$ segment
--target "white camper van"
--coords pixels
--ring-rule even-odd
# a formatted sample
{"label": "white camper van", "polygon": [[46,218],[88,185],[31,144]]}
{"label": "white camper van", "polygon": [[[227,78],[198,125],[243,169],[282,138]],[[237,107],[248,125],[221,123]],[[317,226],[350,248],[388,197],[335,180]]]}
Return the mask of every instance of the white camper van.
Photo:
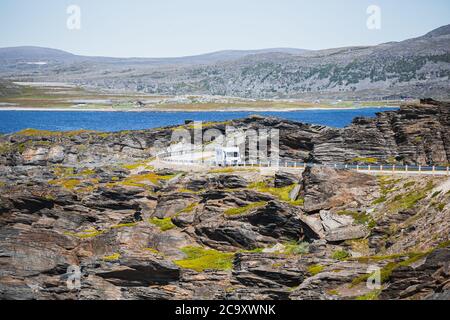
{"label": "white camper van", "polygon": [[216,150],[216,164],[220,166],[230,166],[240,165],[242,162],[239,148],[237,147],[217,147]]}

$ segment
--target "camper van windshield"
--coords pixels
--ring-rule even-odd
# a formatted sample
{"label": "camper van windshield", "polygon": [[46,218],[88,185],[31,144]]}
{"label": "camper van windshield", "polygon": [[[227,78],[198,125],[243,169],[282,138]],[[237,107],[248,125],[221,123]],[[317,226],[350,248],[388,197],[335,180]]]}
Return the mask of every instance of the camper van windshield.
{"label": "camper van windshield", "polygon": [[228,155],[226,156],[231,157],[238,157],[238,152],[230,152],[226,154]]}

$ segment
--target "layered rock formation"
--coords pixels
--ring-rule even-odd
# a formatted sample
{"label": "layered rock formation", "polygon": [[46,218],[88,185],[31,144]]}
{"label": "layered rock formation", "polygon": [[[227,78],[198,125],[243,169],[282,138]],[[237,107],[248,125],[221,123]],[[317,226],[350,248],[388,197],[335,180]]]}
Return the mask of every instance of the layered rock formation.
{"label": "layered rock formation", "polygon": [[[0,299],[394,299],[446,299],[450,289],[448,279],[450,219],[450,185],[447,177],[372,176],[345,170],[316,167],[301,171],[264,174],[252,168],[189,171],[165,168],[151,157],[169,141],[173,127],[154,130],[105,134],[89,132],[58,134],[28,130],[21,133],[2,137],[0,184]],[[371,120],[358,119],[349,127],[342,130],[255,117],[231,122],[239,128],[280,128],[282,151],[295,159],[321,162],[347,160],[353,157],[373,157],[382,162],[392,154],[405,163],[448,161],[448,105],[429,101],[420,107],[406,106],[399,111],[384,113]],[[367,286],[366,282],[379,274],[380,287]],[[319,153],[329,135],[341,137],[328,141],[328,153]],[[424,159],[418,150],[428,148]],[[223,123],[211,126],[224,130]],[[330,157],[332,151],[346,150]],[[369,140],[362,145],[362,136]]]}

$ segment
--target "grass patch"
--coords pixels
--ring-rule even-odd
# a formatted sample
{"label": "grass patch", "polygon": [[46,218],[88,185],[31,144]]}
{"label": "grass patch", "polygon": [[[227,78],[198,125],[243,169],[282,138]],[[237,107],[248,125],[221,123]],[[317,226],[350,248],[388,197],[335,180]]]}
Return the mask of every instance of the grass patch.
{"label": "grass patch", "polygon": [[222,168],[210,170],[209,171],[208,173],[232,173],[237,171],[237,169],[236,168],[228,167],[226,168]]}
{"label": "grass patch", "polygon": [[84,239],[93,238],[103,234],[105,232],[93,229],[92,230],[88,230],[81,232],[78,233],[68,232],[63,233],[66,235],[75,237],[80,239]]}
{"label": "grass patch", "polygon": [[445,203],[440,203],[435,207],[439,210],[438,211],[442,212],[444,209],[446,205]]}
{"label": "grass patch", "polygon": [[358,296],[354,299],[357,300],[378,300],[379,295],[381,294],[382,290],[374,290],[364,295]]}
{"label": "grass patch", "polygon": [[241,168],[227,167],[225,168],[221,168],[209,170],[208,173],[212,174],[217,173],[230,173],[241,172],[245,172],[258,171],[257,169],[251,168]]}
{"label": "grass patch", "polygon": [[181,250],[186,256],[186,258],[182,260],[177,260],[173,262],[182,268],[194,270],[198,272],[202,272],[205,270],[230,270],[233,265],[234,253],[226,253],[211,249],[207,249],[200,247],[193,247],[189,246],[181,249]]}
{"label": "grass patch", "polygon": [[53,172],[57,177],[61,178],[74,177],[75,175],[74,171],[75,171],[73,167],[61,167],[59,166],[54,168]]}
{"label": "grass patch", "polygon": [[388,204],[389,211],[398,211],[407,210],[412,208],[420,201],[427,197],[428,192],[432,190],[435,185],[430,181],[425,188],[398,195]]}
{"label": "grass patch", "polygon": [[115,225],[110,227],[110,228],[103,230],[90,229],[80,232],[76,233],[72,232],[64,232],[64,234],[70,236],[75,237],[80,239],[84,239],[93,238],[103,234],[111,230],[129,227],[133,227],[137,225],[138,223],[134,222],[136,223],[128,223]]}
{"label": "grass patch", "polygon": [[322,272],[325,268],[323,265],[317,264],[318,265],[314,265],[307,268],[308,273],[314,276]]}
{"label": "grass patch", "polygon": [[309,244],[306,242],[302,242],[292,241],[294,242],[289,242],[284,244],[285,247],[284,254],[291,255],[299,255],[308,254],[309,252]]}
{"label": "grass patch", "polygon": [[3,143],[0,144],[0,154],[4,154],[15,153],[23,154],[24,153],[26,149],[31,148],[35,149],[38,148],[49,148],[52,146],[52,142],[48,141],[35,141],[29,140],[20,143],[16,142],[17,143],[11,143],[7,142]]}
{"label": "grass patch", "polygon": [[13,149],[13,145],[9,143],[5,142],[6,143],[1,143],[0,146],[0,154],[6,154],[10,153]]}
{"label": "grass patch", "polygon": [[103,261],[109,262],[114,261],[116,261],[120,259],[121,255],[118,253],[114,253],[114,254],[107,256],[103,257]]}
{"label": "grass patch", "polygon": [[25,129],[16,133],[18,135],[31,137],[42,136],[62,137],[66,136],[70,137],[88,133],[95,133],[95,131],[90,130],[86,130],[64,131],[60,132],[44,130],[33,129],[29,128],[30,129]]}
{"label": "grass patch", "polygon": [[358,157],[350,160],[350,163],[354,163],[371,164],[376,164],[378,163],[378,159],[374,158],[370,158]]}
{"label": "grass patch", "polygon": [[412,181],[405,183],[403,187],[404,188],[408,188],[413,186],[417,183],[415,181]]}
{"label": "grass patch", "polygon": [[271,187],[268,186],[266,182],[262,181],[261,182],[257,182],[252,184],[247,188],[252,189],[254,189],[260,192],[264,193],[268,193],[276,197],[280,200],[296,206],[302,206],[304,203],[304,199],[292,200],[290,199],[289,195],[292,190],[298,185],[296,184],[292,184],[294,185],[279,188]]}
{"label": "grass patch", "polygon": [[[396,255],[381,257],[369,257],[369,261],[376,261],[394,259],[407,256],[407,259],[399,262],[390,262],[385,266],[381,270],[381,283],[386,283],[389,279],[393,271],[401,267],[409,266],[414,263],[430,254],[433,250],[425,252],[414,252],[401,255]],[[373,276],[373,272],[372,274],[368,274],[362,275],[352,280],[352,286],[358,285],[360,283],[366,281],[369,277]],[[357,259],[360,260],[361,258]]]}
{"label": "grass patch", "polygon": [[197,194],[200,194],[206,191],[207,190],[203,189],[196,191],[184,188],[179,188],[181,189],[176,190],[180,193]]}
{"label": "grass patch", "polygon": [[143,250],[151,253],[156,255],[160,255],[160,252],[157,250],[153,248],[144,248]]}
{"label": "grass patch", "polygon": [[386,176],[380,176],[378,179],[378,183],[380,188],[381,196],[381,197],[375,200],[372,204],[372,205],[376,205],[384,203],[387,201],[387,196],[393,192],[397,191],[397,186],[400,181],[401,183],[401,179],[391,179],[390,177]]}
{"label": "grass patch", "polygon": [[176,227],[173,223],[171,219],[172,218],[168,218],[160,219],[155,217],[150,219],[149,218],[149,222],[154,225],[155,225],[162,231],[167,231],[172,229]]}
{"label": "grass patch", "polygon": [[337,250],[332,253],[332,259],[338,260],[342,261],[345,260],[351,256],[350,253],[344,250]]}
{"label": "grass patch", "polygon": [[355,223],[367,226],[367,227],[372,229],[376,226],[376,222],[372,217],[371,215],[366,213],[367,212],[360,212],[345,210],[337,212],[338,215],[343,215],[350,216],[354,219]]}
{"label": "grass patch", "polygon": [[368,255],[370,254],[369,241],[368,239],[360,239],[356,240],[349,240],[345,241],[346,244],[350,246],[352,251],[360,253],[362,255]]}
{"label": "grass patch", "polygon": [[376,205],[381,204],[386,202],[387,200],[386,196],[383,196],[379,198],[372,202],[372,205]]}
{"label": "grass patch", "polygon": [[146,170],[150,170],[150,171],[154,170],[154,167],[148,164],[149,159],[148,161],[143,161],[131,164],[125,164],[121,166],[124,168],[130,170],[134,170],[139,168],[143,168]]}
{"label": "grass patch", "polygon": [[236,208],[232,208],[228,209],[224,212],[226,214],[224,215],[232,216],[244,214],[254,209],[262,207],[268,204],[266,203],[268,202],[255,202],[257,203],[252,203],[248,205]]}
{"label": "grass patch", "polygon": [[[51,185],[59,186],[68,190],[77,192],[78,193],[90,193],[94,191],[98,187],[99,181],[98,179],[76,179],[77,176],[71,173],[73,168],[64,168],[65,172],[60,172],[56,173],[62,178],[54,179],[47,182]],[[79,186],[83,184],[85,185],[83,187]]]}
{"label": "grass patch", "polygon": [[193,212],[195,208],[196,208],[198,204],[197,203],[193,203],[189,205],[185,208],[179,212],[178,213],[178,214],[189,213]]}
{"label": "grass patch", "polygon": [[[291,241],[282,244],[283,246],[279,248],[281,249],[279,250],[270,252],[273,254],[288,255],[299,255],[308,254],[309,252],[309,243],[305,242]],[[263,253],[265,249],[269,249],[267,248],[255,248],[257,249],[249,250],[242,250],[238,252],[249,253]]]}
{"label": "grass patch", "polygon": [[69,190],[73,190],[82,183],[80,180],[72,179],[56,179],[58,180],[53,180],[49,181],[49,184],[52,185],[58,185],[64,188]]}
{"label": "grass patch", "polygon": [[82,171],[79,174],[79,175],[84,176],[90,176],[96,174],[96,172],[94,170],[90,169],[86,169]]}
{"label": "grass patch", "polygon": [[332,290],[328,290],[327,293],[330,295],[334,296],[338,296],[340,295],[339,291],[335,289],[330,289]]}
{"label": "grass patch", "polygon": [[162,181],[164,181],[172,179],[175,175],[170,175],[162,176],[157,174],[153,172],[149,172],[151,173],[146,173],[137,175],[133,175],[126,178],[122,181],[116,183],[126,186],[143,187],[143,188],[148,187],[148,183],[155,184],[153,185],[158,184]]}
{"label": "grass patch", "polygon": [[241,250],[238,252],[243,253],[263,253],[263,252],[265,248],[254,248],[256,249],[246,250]]}
{"label": "grass patch", "polygon": [[[232,121],[224,121],[220,122],[202,122],[200,127],[199,124],[197,127],[199,128],[201,127],[202,129],[215,127],[222,126],[226,126],[232,124]],[[192,130],[196,129],[196,128],[195,124],[193,123],[185,125],[175,127],[172,129],[173,131],[186,130]],[[179,104],[178,106],[183,106],[183,104]]]}
{"label": "grass patch", "polygon": [[137,226],[138,223],[136,222],[132,222],[134,223],[125,223],[112,226],[111,229],[117,229],[131,227]]}

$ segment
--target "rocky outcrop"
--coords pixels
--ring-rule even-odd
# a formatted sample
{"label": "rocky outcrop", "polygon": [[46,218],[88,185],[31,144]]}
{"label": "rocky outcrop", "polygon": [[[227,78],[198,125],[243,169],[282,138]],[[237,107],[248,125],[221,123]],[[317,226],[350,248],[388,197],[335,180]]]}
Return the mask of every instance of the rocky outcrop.
{"label": "rocky outcrop", "polygon": [[[343,169],[326,168],[317,164],[295,174],[281,172],[261,174],[253,168],[180,172],[163,168],[161,162],[147,159],[154,151],[151,147],[153,140],[168,135],[169,128],[152,131],[106,134],[85,132],[47,135],[30,131],[0,138],[3,143],[0,164],[0,299],[250,299],[446,299],[449,291],[448,277],[450,220],[450,185],[447,177],[419,176],[374,176]],[[400,111],[382,114],[375,120],[358,120],[350,127],[342,130],[306,125],[269,118],[253,117],[233,122],[237,127],[258,129],[269,126],[280,128],[284,154],[294,159],[319,161],[317,150],[326,135],[335,135],[328,148],[336,148],[335,137],[347,151],[368,138],[367,150],[335,153],[345,161],[351,157],[385,152],[381,146],[416,157],[407,146],[410,137],[424,134],[425,123],[441,121],[443,127],[431,126],[432,130],[447,130],[443,104],[427,100],[424,109],[404,108]],[[365,285],[374,268],[381,268],[382,287],[374,291]],[[76,275],[81,286],[71,288],[68,283]],[[404,133],[389,140],[391,128]],[[435,139],[445,138],[428,130]],[[352,131],[352,142],[344,136]],[[380,130],[386,134],[383,141],[378,134]],[[63,146],[50,152],[53,144]],[[430,159],[441,154],[436,149]],[[326,156],[320,161],[336,161]]]}
{"label": "rocky outcrop", "polygon": [[198,203],[199,199],[200,198],[188,193],[173,193],[171,194],[164,195],[158,198],[158,203],[155,209],[154,216],[161,219],[169,217],[169,218],[174,216],[182,211],[182,210],[195,203]]}
{"label": "rocky outcrop", "polygon": [[378,184],[376,178],[372,176],[360,174],[349,170],[336,170],[331,168],[321,167],[308,167],[305,171],[302,182],[303,186],[302,191],[305,202],[304,205],[304,210],[309,213],[319,212],[321,210],[328,210],[332,208],[337,209],[345,207],[359,208],[366,203],[373,201],[378,195]]}
{"label": "rocky outcrop", "polygon": [[299,177],[294,174],[293,174],[286,172],[279,172],[275,174],[274,181],[274,186],[278,188],[282,187],[291,186],[291,185],[299,183]]}
{"label": "rocky outcrop", "polygon": [[248,254],[242,253],[237,255],[234,261],[234,267],[233,272],[234,276],[239,283],[247,287],[268,288],[281,288],[286,287],[291,288],[297,286],[302,283],[306,275],[306,271],[304,267],[298,264],[297,258],[293,257],[287,259],[279,255],[273,254]]}
{"label": "rocky outcrop", "polygon": [[409,265],[399,267],[393,271],[390,277],[390,284],[388,288],[382,292],[381,299],[443,299],[450,291],[450,247],[436,250],[425,258]]}
{"label": "rocky outcrop", "polygon": [[323,163],[344,163],[348,162],[369,161],[381,164],[386,163],[396,163],[414,165],[435,165],[449,163],[450,155],[449,143],[450,131],[450,108],[448,104],[427,100],[420,104],[409,104],[401,106],[399,111],[378,113],[374,119],[356,118],[350,126],[341,130],[330,131],[315,141],[314,148],[311,155],[315,161]]}
{"label": "rocky outcrop", "polygon": [[139,257],[134,256],[122,257],[113,264],[105,266],[103,268],[93,270],[96,275],[117,286],[122,287],[145,287],[156,284],[165,284],[178,281],[180,277],[180,271],[177,266],[165,260],[152,258],[147,255]]}

